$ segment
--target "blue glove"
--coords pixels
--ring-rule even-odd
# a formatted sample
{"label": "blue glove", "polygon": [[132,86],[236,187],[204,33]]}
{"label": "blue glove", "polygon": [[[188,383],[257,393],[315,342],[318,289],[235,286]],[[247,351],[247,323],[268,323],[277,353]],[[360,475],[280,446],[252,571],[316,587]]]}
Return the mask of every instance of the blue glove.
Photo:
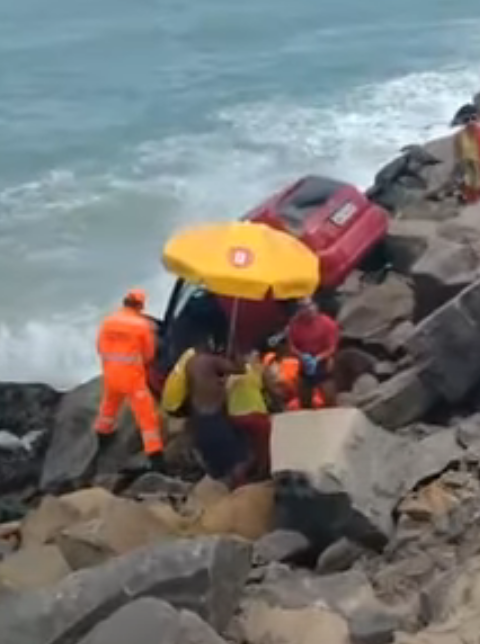
{"label": "blue glove", "polygon": [[315,357],[309,354],[302,354],[301,358],[303,369],[306,375],[311,376],[315,375],[317,367],[317,361]]}

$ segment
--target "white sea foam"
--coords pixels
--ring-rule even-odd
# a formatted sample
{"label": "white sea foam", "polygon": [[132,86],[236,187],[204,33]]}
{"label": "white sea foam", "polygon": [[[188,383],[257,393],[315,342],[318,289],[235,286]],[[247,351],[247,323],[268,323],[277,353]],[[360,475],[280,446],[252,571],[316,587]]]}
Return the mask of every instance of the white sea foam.
{"label": "white sea foam", "polygon": [[[153,294],[151,310],[158,313],[163,308],[172,280],[162,274],[158,261],[159,246],[171,230],[190,221],[236,217],[284,183],[304,173],[326,173],[367,187],[378,167],[398,152],[403,145],[444,135],[455,109],[480,87],[479,73],[468,69],[451,69],[440,72],[414,74],[376,85],[355,88],[330,104],[303,104],[273,98],[267,103],[238,105],[211,115],[210,131],[146,142],[133,151],[127,164],[101,173],[78,176],[72,171],[55,171],[26,185],[9,187],[0,196],[0,233],[4,234],[2,250],[8,246],[4,239],[20,244],[15,234],[22,221],[61,230],[56,247],[39,249],[31,242],[31,267],[25,264],[33,292],[37,288],[36,273],[49,256],[59,264],[48,280],[57,285],[54,300],[47,302],[51,315],[29,309],[24,302],[0,326],[0,379],[42,380],[63,388],[90,376],[98,369],[94,349],[95,327],[101,314],[116,302],[131,280],[145,284]],[[61,240],[67,240],[73,253],[67,253],[70,266],[74,258],[86,265],[84,289],[81,283],[83,272],[79,271],[75,305],[70,298],[69,274],[63,274]],[[72,216],[78,230],[74,234],[71,225],[61,224]],[[104,232],[110,230],[115,215],[115,238]],[[4,288],[0,284],[0,296],[11,302]],[[89,298],[96,288],[102,295]],[[88,246],[94,236],[98,247]],[[15,277],[14,266],[9,273]],[[126,252],[131,244],[131,256]]]}

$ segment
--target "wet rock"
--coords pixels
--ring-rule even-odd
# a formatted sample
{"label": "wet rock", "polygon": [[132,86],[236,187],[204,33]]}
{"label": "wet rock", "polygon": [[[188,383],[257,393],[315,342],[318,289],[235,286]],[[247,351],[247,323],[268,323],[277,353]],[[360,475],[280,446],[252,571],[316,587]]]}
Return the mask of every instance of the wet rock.
{"label": "wet rock", "polygon": [[76,570],[100,564],[112,557],[124,554],[136,548],[161,539],[169,534],[168,528],[163,524],[145,507],[133,501],[122,499],[114,499],[104,509],[98,517],[82,523],[78,523],[61,531],[57,538],[57,542],[72,569]]}
{"label": "wet rock", "polygon": [[449,429],[437,432],[421,440],[393,435],[374,425],[357,409],[331,409],[317,412],[298,412],[275,417],[272,438],[272,473],[276,483],[277,503],[284,515],[279,517],[282,527],[297,529],[308,535],[319,548],[324,548],[343,536],[367,546],[378,547],[382,544],[382,538],[392,534],[392,512],[403,497],[420,483],[446,470],[448,466],[463,459],[464,451],[456,441],[455,432]]}
{"label": "wet rock", "polygon": [[47,496],[42,501],[39,507],[35,510],[29,513],[22,523],[21,530],[21,534],[22,544],[26,547],[51,543],[61,531],[79,521],[81,517],[79,513],[72,507],[55,497]]}
{"label": "wet rock", "polygon": [[59,499],[64,507],[66,506],[76,513],[82,521],[100,517],[108,506],[115,500],[115,496],[102,488],[96,487],[81,490],[64,495]]}
{"label": "wet rock", "polygon": [[98,461],[96,471],[92,468],[98,445],[92,426],[99,407],[101,392],[101,379],[94,379],[64,395],[56,415],[53,433],[45,459],[41,479],[41,489],[45,492],[60,492],[75,489],[90,481],[96,473],[116,473],[122,471],[131,456],[141,451],[141,441],[130,412],[126,407],[119,419],[115,439]]}
{"label": "wet rock", "polygon": [[356,561],[360,558],[365,551],[363,547],[347,538],[343,537],[327,548],[318,558],[316,568],[316,572],[321,575],[328,575],[345,571],[351,568]]}
{"label": "wet rock", "polygon": [[272,606],[298,610],[306,607],[325,606],[339,614],[347,621],[351,635],[355,635],[359,642],[374,641],[373,636],[385,638],[388,631],[392,634],[405,620],[400,612],[392,610],[377,599],[367,578],[361,571],[351,571],[319,577],[307,572],[280,567],[272,569],[260,585],[248,589],[248,600],[254,602],[265,602]]}
{"label": "wet rock", "polygon": [[320,602],[349,617],[359,607],[375,601],[373,590],[366,576],[361,571],[350,571],[321,577],[300,569],[294,569],[281,565],[275,565],[268,568],[262,584],[247,589],[247,598],[251,600],[262,600],[274,605],[284,608],[302,608]]}
{"label": "wet rock", "polygon": [[273,562],[297,563],[305,558],[312,550],[312,546],[308,539],[301,533],[289,530],[277,530],[262,537],[255,543],[253,557],[254,564],[259,565],[267,564]]}
{"label": "wet rock", "polygon": [[391,273],[381,284],[367,285],[358,296],[348,299],[339,311],[338,319],[342,327],[342,336],[347,339],[360,341],[365,344],[383,344],[391,331],[399,321],[411,320],[414,308],[414,298],[412,290],[405,280]]}
{"label": "wet rock", "polygon": [[192,488],[192,484],[182,481],[181,479],[168,477],[156,472],[150,472],[137,479],[133,485],[127,490],[126,495],[132,498],[150,498],[154,497],[160,501],[166,501],[174,498],[180,501],[184,500],[189,494]]}
{"label": "wet rock", "polygon": [[432,200],[423,198],[418,201],[412,202],[400,210],[398,215],[404,220],[408,220],[416,222],[430,221],[438,223],[447,222],[456,218],[460,210],[460,205],[455,197],[446,196],[442,196],[441,199],[434,199]]}
{"label": "wet rock", "polygon": [[405,474],[403,458],[404,442],[374,425],[359,410],[338,408],[311,412],[307,411],[281,415],[274,418],[272,437],[272,473],[276,482],[279,501],[285,509],[286,519],[293,525],[325,547],[341,536],[359,537],[388,535],[392,528],[391,512],[402,489]]}
{"label": "wet rock", "polygon": [[367,415],[373,421],[388,429],[396,429],[421,419],[431,410],[437,400],[437,398],[431,389],[424,385],[421,372],[416,366],[399,373],[382,383],[371,393],[357,399],[357,403]]}
{"label": "wet rock", "polygon": [[426,591],[426,595],[428,603],[428,618],[433,621],[444,621],[452,614],[465,607],[478,613],[480,609],[480,558],[477,556],[468,560],[461,566],[449,571],[435,580]]}
{"label": "wet rock", "polygon": [[10,540],[14,539],[19,542],[21,537],[20,535],[21,525],[21,521],[12,521],[10,522],[0,523],[0,539]]}
{"label": "wet rock", "polygon": [[97,448],[97,442],[91,427],[100,402],[101,390],[101,384],[99,379],[95,379],[68,393],[64,397],[58,411],[55,421],[55,425],[49,448],[46,455],[41,478],[41,487],[44,492],[51,491],[55,492],[83,482],[96,454]]}
{"label": "wet rock", "polygon": [[244,640],[252,644],[283,644],[287,642],[294,642],[300,644],[316,644],[320,642],[331,644],[349,644],[350,640],[347,625],[343,618],[331,610],[321,605],[296,610],[273,607],[264,602],[254,602],[244,605],[240,621]]}
{"label": "wet rock", "polygon": [[342,392],[348,392],[351,390],[358,378],[365,374],[374,374],[378,363],[378,360],[365,351],[353,347],[340,349],[336,357],[333,369],[333,376],[337,391]]}
{"label": "wet rock", "polygon": [[427,249],[420,259],[412,267],[410,273],[413,279],[416,296],[416,305],[415,315],[417,319],[422,319],[456,295],[479,276],[480,262],[480,254],[469,244],[463,244],[447,239],[437,238],[431,241]]}
{"label": "wet rock", "polygon": [[3,493],[17,491],[31,486],[36,487],[40,476],[43,458],[53,426],[53,418],[62,395],[47,386],[32,384],[0,383],[0,488]]}
{"label": "wet rock", "polygon": [[479,204],[472,204],[461,208],[457,217],[452,221],[441,224],[438,228],[438,234],[445,239],[449,239],[462,244],[469,244],[474,251],[478,254],[480,241],[480,208]]}
{"label": "wet rock", "polygon": [[465,289],[457,296],[417,325],[407,344],[408,349],[418,362],[423,364],[422,380],[428,387],[451,403],[457,402],[464,398],[480,378],[480,280]]}
{"label": "wet rock", "polygon": [[426,172],[429,168],[443,165],[443,157],[434,155],[425,147],[414,145],[403,148],[401,155],[391,161],[376,174],[373,186],[368,189],[367,195],[374,201],[392,212],[402,211],[411,204],[423,203],[428,192],[431,188],[431,183]]}
{"label": "wet rock", "polygon": [[228,534],[237,535],[250,540],[256,540],[272,531],[274,526],[274,488],[271,482],[260,483],[247,485],[237,489],[230,495],[207,507],[200,518],[198,526],[199,531],[208,534]]}
{"label": "wet rock", "polygon": [[372,374],[364,374],[355,381],[352,390],[352,394],[357,398],[361,398],[373,394],[378,388],[380,383],[376,377]]}
{"label": "wet rock", "polygon": [[[394,376],[398,369],[396,364],[389,361],[385,360],[383,361],[379,361],[375,367],[375,376],[383,380],[390,378]],[[388,342],[390,340],[391,334],[389,334]]]}
{"label": "wet rock", "polygon": [[116,495],[122,494],[131,482],[131,479],[128,472],[120,472],[116,473],[99,473],[94,475],[91,481],[91,485],[96,488],[101,488]]}
{"label": "wet rock", "polygon": [[221,644],[225,641],[217,635],[214,630],[196,615],[188,611],[177,611],[167,603],[153,598],[142,598],[122,608],[100,624],[78,644],[130,644],[136,640],[145,644],[198,644]]}
{"label": "wet rock", "polygon": [[398,513],[408,516],[412,520],[419,522],[428,522],[437,526],[438,530],[443,530],[443,520],[449,521],[453,519],[452,510],[472,499],[480,498],[480,484],[477,478],[468,472],[448,470],[443,475],[431,482],[426,484],[411,492],[398,506]]}
{"label": "wet rock", "polygon": [[30,546],[15,553],[4,559],[0,564],[0,585],[11,590],[32,590],[52,585],[64,578],[70,573],[70,569],[58,548],[54,545],[45,545],[41,546]]}
{"label": "wet rock", "polygon": [[229,490],[226,485],[207,476],[205,476],[195,485],[191,492],[190,497],[194,503],[196,503],[203,508],[207,507],[229,495]]}
{"label": "wet rock", "polygon": [[388,234],[386,240],[386,250],[390,261],[394,270],[404,274],[408,274],[412,266],[423,256],[432,240],[436,238],[438,233],[436,223],[429,221],[414,221],[399,219],[395,219],[390,222]]}
{"label": "wet rock", "polygon": [[0,537],[0,561],[4,559],[15,552],[16,544],[12,540],[8,540]]}
{"label": "wet rock", "polygon": [[393,640],[394,632],[401,626],[401,621],[399,617],[386,611],[365,610],[359,612],[352,617],[349,624],[351,644],[390,644]]}
{"label": "wet rock", "polygon": [[62,395],[46,385],[10,383],[2,382],[0,386],[0,428],[5,428],[18,437],[23,437],[32,432],[49,432],[53,425],[54,416]]}
{"label": "wet rock", "polygon": [[195,528],[201,513],[195,508],[192,509],[187,506],[181,508],[182,513],[174,509],[171,504],[155,501],[146,501],[144,506],[162,526],[164,532],[170,535],[179,536],[191,536],[199,532]]}
{"label": "wet rock", "polygon": [[479,443],[480,441],[480,413],[477,413],[469,417],[461,420],[456,427],[457,440],[463,447],[468,448]]}
{"label": "wet rock", "polygon": [[404,353],[408,339],[412,334],[415,327],[413,323],[409,321],[405,321],[400,323],[394,327],[386,339],[385,348],[390,355],[395,355],[400,352]]}
{"label": "wet rock", "polygon": [[422,482],[442,473],[451,465],[459,462],[464,455],[464,451],[456,440],[455,432],[447,428],[425,437],[419,441],[409,442],[408,451],[409,452],[407,464],[404,471],[406,490],[412,490]]}
{"label": "wet rock", "polygon": [[241,590],[249,570],[251,549],[246,542],[229,539],[205,539],[179,541],[147,547],[93,569],[81,571],[69,577],[50,589],[28,593],[6,599],[0,603],[0,641],[4,644],[50,644],[57,641],[63,644],[76,642],[89,633],[102,618],[143,595],[160,598],[178,608],[187,608],[202,616],[215,630],[222,631],[230,620],[237,606]]}

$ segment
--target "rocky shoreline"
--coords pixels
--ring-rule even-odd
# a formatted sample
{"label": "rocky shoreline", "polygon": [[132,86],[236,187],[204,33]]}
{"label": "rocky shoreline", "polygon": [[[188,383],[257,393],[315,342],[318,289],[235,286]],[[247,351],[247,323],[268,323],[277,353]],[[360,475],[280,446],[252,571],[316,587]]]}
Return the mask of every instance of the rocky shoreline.
{"label": "rocky shoreline", "polygon": [[232,493],[202,475],[185,436],[171,428],[166,455],[169,477],[151,473],[134,478],[143,453],[130,413],[125,412],[115,441],[91,472],[97,444],[90,430],[101,392],[98,378],[64,394],[40,384],[0,383],[0,641],[4,644],[130,644],[134,636],[146,643],[257,644],[328,642],[332,644],[473,644],[478,640],[480,592],[480,412],[480,206],[461,207],[448,197],[430,198],[452,170],[451,139],[441,139],[423,147],[413,146],[378,174],[372,190],[388,205],[392,216],[386,249],[391,265],[381,280],[358,272],[339,290],[338,305],[343,338],[336,376],[342,407],[275,416],[272,439],[272,481],[248,485]]}

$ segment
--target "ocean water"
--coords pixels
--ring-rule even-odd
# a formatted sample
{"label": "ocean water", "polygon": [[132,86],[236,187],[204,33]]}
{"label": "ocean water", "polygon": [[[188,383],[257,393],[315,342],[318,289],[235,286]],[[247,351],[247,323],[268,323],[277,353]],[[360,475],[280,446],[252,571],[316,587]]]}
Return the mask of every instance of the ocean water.
{"label": "ocean water", "polygon": [[376,0],[321,2],[310,0],[246,0],[236,3],[219,0],[84,0],[74,3],[61,0],[0,0],[0,379],[45,381],[62,388],[72,386],[98,371],[94,348],[95,325],[131,285],[144,285],[149,289],[151,313],[161,314],[172,280],[162,269],[159,259],[162,245],[172,231],[189,221],[234,218],[282,185],[306,172],[326,173],[367,187],[379,166],[393,156],[402,145],[444,134],[454,109],[480,88],[480,3],[476,0],[406,0],[380,3]]}

